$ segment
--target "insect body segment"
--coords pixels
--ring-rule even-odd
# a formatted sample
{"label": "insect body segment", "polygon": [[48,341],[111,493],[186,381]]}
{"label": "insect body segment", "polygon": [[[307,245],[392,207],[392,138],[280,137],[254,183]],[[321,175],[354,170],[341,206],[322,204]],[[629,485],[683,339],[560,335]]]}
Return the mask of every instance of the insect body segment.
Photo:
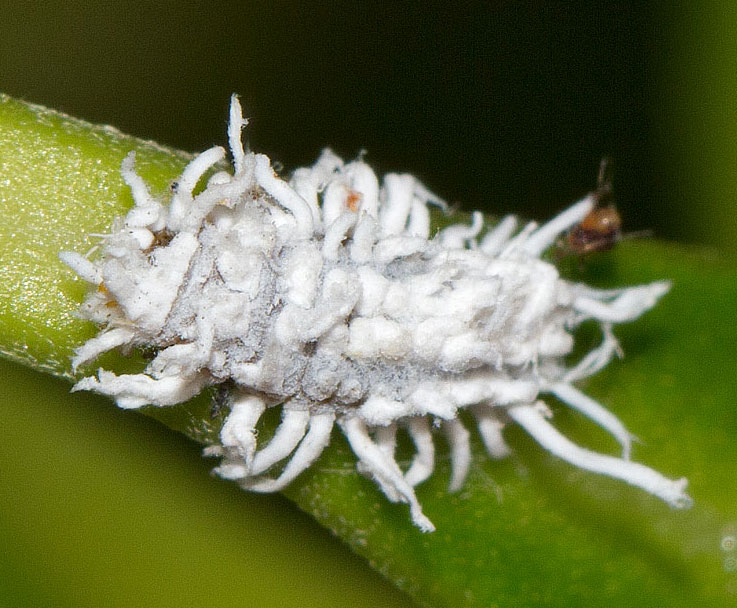
{"label": "insect body segment", "polygon": [[[233,389],[216,399],[217,407],[230,407],[217,444],[205,451],[222,459],[215,472],[254,492],[280,491],[317,460],[338,425],[357,456],[359,471],[372,478],[390,501],[408,503],[413,523],[424,531],[434,530],[413,489],[434,473],[434,430],[446,433],[451,459],[450,490],[462,488],[471,460],[468,431],[457,413],[470,409],[489,454],[497,459],[511,452],[501,433],[508,420],[521,425],[547,450],[577,466],[627,481],[679,508],[688,504],[684,480],[672,480],[630,459],[631,435],[611,412],[573,387],[574,382],[598,372],[619,352],[611,325],[634,320],[650,308],[670,288],[667,282],[604,291],[565,281],[541,255],[574,226],[585,225],[598,204],[591,194],[545,224],[530,224],[519,230],[512,215],[481,237],[482,217],[475,213],[472,225],[452,225],[431,238],[428,205],[446,206],[411,175],[389,174],[381,182],[362,158],[347,164],[327,149],[313,166],[297,169],[288,182],[274,174],[267,156],[245,152],[240,137],[244,122],[237,97],[231,100],[229,138],[235,173],[215,172],[199,195],[192,192],[205,173],[225,155],[215,147],[194,159],[184,171],[168,205],[154,200],[128,157],[121,168],[136,204],[105,240],[102,258],[93,262],[66,252],[62,259],[86,280],[106,288],[90,292],[81,314],[103,326],[100,334],[79,348],[73,361],[75,370],[111,348],[143,347],[156,354],[140,374],[119,375],[103,370],[76,383],[75,390],[92,390],[113,397],[120,407],[167,406],[185,401],[209,386],[226,384]],[[622,445],[622,458],[593,453],[575,445],[556,430],[541,396],[550,393],[610,432]],[[572,331],[585,319],[599,321],[605,339],[571,368],[564,359],[573,349]],[[282,421],[268,443],[258,441],[256,427],[264,411],[281,406]],[[416,450],[408,469],[402,470],[395,457],[396,433],[406,430]]]}
{"label": "insect body segment", "polygon": [[598,251],[606,251],[612,249],[621,238],[621,218],[614,205],[593,209],[583,220],[568,233],[567,240],[568,248],[574,253],[583,255]]}
{"label": "insect body segment", "polygon": [[570,229],[559,248],[566,252],[581,256],[600,251],[607,251],[613,248],[617,242],[622,239],[621,227],[622,221],[614,203],[613,190],[610,174],[610,161],[605,157],[600,164],[596,190],[590,195],[594,202],[594,206],[581,221]]}

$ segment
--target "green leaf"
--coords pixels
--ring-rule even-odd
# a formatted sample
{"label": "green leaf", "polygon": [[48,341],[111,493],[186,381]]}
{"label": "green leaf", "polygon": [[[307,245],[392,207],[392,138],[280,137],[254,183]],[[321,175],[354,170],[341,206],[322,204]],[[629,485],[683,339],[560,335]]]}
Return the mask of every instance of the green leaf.
{"label": "green leaf", "polygon": [[[318,463],[287,490],[287,496],[344,540],[378,570],[420,602],[430,606],[694,606],[727,606],[737,598],[737,549],[730,549],[729,536],[737,534],[737,422],[735,365],[737,282],[736,267],[706,252],[645,240],[622,242],[614,251],[568,269],[580,279],[599,285],[622,285],[669,278],[675,285],[659,306],[636,323],[617,328],[626,356],[586,383],[585,390],[614,411],[639,438],[634,457],[671,477],[688,476],[695,505],[690,511],[674,511],[650,496],[618,482],[576,470],[547,454],[518,428],[510,428],[507,437],[515,455],[504,461],[490,461],[474,435],[473,471],[461,493],[447,494],[448,456],[441,446],[438,472],[417,490],[419,499],[438,531],[424,535],[411,525],[406,506],[390,504],[371,482],[355,473],[355,459],[339,433]],[[278,499],[241,493],[227,484],[206,480],[220,498],[211,510],[199,490],[207,463],[200,463],[185,444],[178,459],[162,465],[164,446],[179,441],[171,435],[152,440],[148,426],[126,450],[131,419],[91,395],[63,396],[64,386],[7,365],[11,402],[4,400],[6,446],[1,453],[7,487],[2,490],[2,512],[30,511],[35,521],[52,515],[68,523],[61,507],[47,507],[43,494],[61,499],[60,478],[69,494],[90,492],[147,465],[166,468],[165,473],[123,497],[108,517],[154,537],[164,531],[180,541],[173,552],[193,575],[189,593],[222,604],[223,570],[234,564],[232,585],[260,589],[264,577],[249,559],[256,550],[268,562],[272,545],[282,578],[301,589],[303,606],[326,590],[345,604],[401,605],[402,600],[385,590],[373,597],[375,581],[341,592],[343,580],[362,577],[354,570],[317,567],[319,557],[279,556],[286,538],[308,534],[308,543],[331,546],[282,507],[274,514]],[[11,360],[70,379],[69,355],[97,329],[74,316],[86,288],[56,257],[64,249],[83,253],[132,202],[119,174],[120,161],[130,149],[137,149],[137,168],[156,192],[163,193],[189,156],[5,98],[0,98],[0,196],[1,206],[0,349]],[[219,420],[211,421],[208,394],[186,405],[145,411],[202,443],[214,438]],[[154,581],[180,574],[165,558],[161,567],[137,567],[134,559],[111,560],[98,545],[86,543],[77,550],[131,570],[161,605],[182,604],[181,591],[161,589]],[[550,399],[558,427],[578,443],[612,453],[616,447],[598,428]],[[44,541],[33,538],[19,560],[0,562],[0,580],[20,580],[4,573],[35,572]],[[7,592],[31,604],[46,604],[54,585],[10,586]],[[251,552],[239,553],[238,542],[251,531],[246,517],[271,530]],[[86,419],[103,417],[120,414],[121,434],[89,432]],[[59,568],[88,569],[102,581],[108,570],[90,558],[72,560]],[[19,516],[4,517],[0,534],[9,537],[28,535]],[[113,535],[100,541],[115,551],[131,551],[129,535]],[[81,454],[109,465],[110,475],[102,476]],[[59,542],[51,526],[38,528],[50,542]],[[48,445],[53,429],[64,447],[58,451]],[[136,364],[109,357],[104,365],[129,366]],[[273,590],[257,600],[264,605],[280,591]],[[68,605],[83,605],[67,588]],[[128,575],[115,578],[120,589],[127,588]],[[299,594],[280,601],[300,605]],[[582,330],[579,341],[597,340]],[[74,542],[67,539],[66,550],[75,553]],[[68,572],[58,580],[77,580]]]}

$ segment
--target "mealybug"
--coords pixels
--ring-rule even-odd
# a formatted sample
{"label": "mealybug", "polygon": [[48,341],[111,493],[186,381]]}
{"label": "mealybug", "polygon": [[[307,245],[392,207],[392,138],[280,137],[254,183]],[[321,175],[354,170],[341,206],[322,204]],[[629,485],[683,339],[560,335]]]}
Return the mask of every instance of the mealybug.
{"label": "mealybug", "polygon": [[[218,441],[205,452],[222,457],[216,473],[252,491],[270,492],[282,489],[319,458],[337,423],[355,452],[362,472],[373,478],[389,500],[409,503],[412,520],[423,532],[435,529],[418,502],[413,488],[434,473],[436,430],[446,433],[451,457],[450,490],[462,487],[470,464],[469,432],[459,417],[459,410],[469,409],[492,458],[510,453],[501,431],[509,420],[520,425],[544,448],[576,466],[630,482],[678,508],[689,505],[685,479],[673,480],[630,460],[631,434],[613,414],[574,387],[576,382],[601,370],[619,351],[611,326],[638,318],[670,289],[666,281],[606,291],[567,281],[541,255],[574,226],[609,236],[608,225],[594,214],[603,190],[589,195],[543,225],[530,223],[518,230],[516,217],[508,216],[482,236],[482,215],[474,213],[472,225],[456,224],[432,235],[428,205],[447,206],[409,174],[386,174],[381,183],[362,158],[347,163],[326,149],[314,165],[296,170],[288,180],[276,175],[267,156],[244,151],[240,133],[245,124],[237,97],[232,97],[228,133],[234,173],[216,171],[197,195],[192,193],[205,174],[225,157],[225,150],[217,146],[197,156],[184,170],[166,203],[154,198],[135,169],[132,151],[120,170],[136,201],[133,209],[115,223],[94,261],[70,252],[60,256],[80,277],[96,286],[81,307],[81,314],[101,326],[101,332],[78,349],[72,363],[75,370],[111,349],[138,347],[155,354],[140,374],[120,375],[104,370],[78,381],[74,390],[92,390],[113,397],[121,408],[183,403],[208,386],[232,385],[229,397],[216,399],[216,407],[230,407]],[[611,433],[621,445],[621,458],[591,452],[572,443],[550,423],[551,413],[539,396],[550,393]],[[571,366],[566,358],[573,350],[573,330],[588,318],[600,323],[602,343]],[[265,409],[281,406],[282,422],[265,446],[257,439],[256,426]],[[396,433],[405,429],[415,445],[415,455],[405,471],[395,459]]]}

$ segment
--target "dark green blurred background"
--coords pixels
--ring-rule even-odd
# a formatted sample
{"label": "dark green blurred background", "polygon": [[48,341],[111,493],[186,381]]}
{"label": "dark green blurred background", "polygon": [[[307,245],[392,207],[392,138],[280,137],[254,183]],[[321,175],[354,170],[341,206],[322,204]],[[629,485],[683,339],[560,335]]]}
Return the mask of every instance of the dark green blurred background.
{"label": "dark green blurred background", "polygon": [[513,211],[542,219],[593,187],[600,157],[608,154],[614,161],[616,195],[628,230],[651,228],[658,237],[715,244],[734,253],[737,154],[734,99],[737,88],[737,8],[730,2],[699,2],[697,10],[656,2],[379,2],[209,1],[107,2],[86,0],[45,2],[5,0],[0,8],[0,90],[192,152],[223,141],[229,94],[239,92],[252,123],[248,135],[254,149],[268,153],[288,168],[311,162],[325,144],[350,157],[365,147],[369,160],[383,170],[409,170],[422,176],[439,194],[468,208],[483,208],[498,213]]}
{"label": "dark green blurred background", "polygon": [[[312,162],[326,144],[349,158],[366,148],[369,161],[381,169],[416,172],[438,194],[465,207],[544,219],[594,186],[600,157],[610,155],[615,165],[615,191],[627,230],[653,229],[658,237],[711,244],[728,253],[737,253],[737,102],[737,4],[700,1],[697,10],[655,2],[319,2],[267,1],[135,2],[3,0],[0,6],[0,91],[182,149],[196,151],[224,142],[229,94],[237,91],[252,122],[247,131],[252,147],[291,167]],[[403,605],[404,599],[324,534],[277,497],[252,497],[207,477],[208,463],[198,461],[197,448],[134,414],[116,411],[109,401],[88,396],[63,398],[68,386],[3,364],[4,431],[0,456],[3,490],[0,495],[0,605],[88,606],[137,605]],[[133,470],[125,464],[139,454]]]}

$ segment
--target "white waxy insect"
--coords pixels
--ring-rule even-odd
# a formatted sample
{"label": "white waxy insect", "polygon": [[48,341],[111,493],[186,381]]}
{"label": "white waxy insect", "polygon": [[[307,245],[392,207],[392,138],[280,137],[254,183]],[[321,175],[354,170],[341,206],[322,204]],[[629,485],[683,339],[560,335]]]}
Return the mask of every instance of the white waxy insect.
{"label": "white waxy insect", "polygon": [[[541,227],[531,222],[519,231],[511,215],[481,237],[482,217],[474,213],[472,225],[451,225],[431,238],[428,205],[446,206],[411,175],[389,174],[381,182],[361,158],[347,164],[327,149],[313,166],[296,170],[288,182],[275,175],[267,156],[245,152],[240,138],[244,121],[237,96],[232,97],[228,133],[234,173],[216,172],[197,196],[192,193],[205,174],[226,155],[219,146],[198,155],[185,169],[167,205],[155,200],[135,171],[133,152],[123,161],[122,172],[136,205],[115,225],[94,262],[71,252],[61,257],[83,279],[97,286],[81,307],[82,315],[104,328],[75,352],[74,370],[116,347],[145,347],[156,354],[141,374],[119,375],[103,370],[76,383],[75,390],[91,390],[113,397],[120,407],[167,406],[186,401],[208,386],[226,383],[235,387],[219,443],[205,452],[223,457],[216,473],[256,492],[272,492],[284,488],[321,455],[337,422],[358,459],[359,470],[374,479],[389,500],[409,503],[413,523],[425,532],[435,529],[418,502],[414,487],[432,475],[435,458],[433,428],[443,428],[450,446],[452,491],[462,487],[470,465],[469,434],[457,412],[469,408],[488,452],[495,459],[510,453],[501,431],[510,420],[520,425],[543,447],[573,465],[631,483],[679,508],[689,506],[685,479],[671,480],[630,458],[631,435],[615,415],[574,387],[574,383],[601,370],[619,351],[611,326],[639,318],[670,288],[666,281],[608,291],[566,281],[541,254],[590,213],[595,201],[589,195]],[[574,444],[555,429],[540,394],[551,394],[610,432],[621,445],[621,458],[595,453]],[[563,361],[573,348],[572,331],[587,318],[600,323],[603,342],[571,368]],[[258,445],[255,429],[266,408],[282,405],[282,421],[268,444]],[[408,469],[402,471],[395,458],[396,432],[405,429],[416,450]]]}

